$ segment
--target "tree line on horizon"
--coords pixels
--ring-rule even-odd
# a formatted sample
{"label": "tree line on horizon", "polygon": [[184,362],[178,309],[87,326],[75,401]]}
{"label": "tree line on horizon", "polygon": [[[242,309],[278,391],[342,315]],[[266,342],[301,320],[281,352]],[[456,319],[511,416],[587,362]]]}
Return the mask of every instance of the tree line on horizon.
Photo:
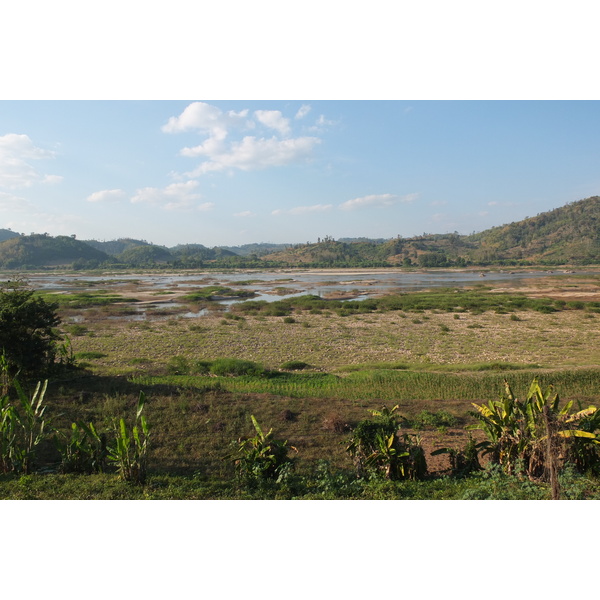
{"label": "tree line on horizon", "polygon": [[600,197],[594,196],[524,220],[467,235],[457,233],[427,234],[406,238],[399,236],[391,239],[343,238],[337,241],[329,236],[304,244],[282,244],[260,243],[209,248],[201,244],[182,244],[169,248],[141,240],[123,239],[109,241],[77,240],[75,235],[53,237],[46,233],[25,235],[0,228],[0,269],[71,268],[75,269],[118,268],[270,268],[298,266],[315,268],[332,267],[380,267],[395,266],[427,268],[480,266],[579,265],[600,263]]}

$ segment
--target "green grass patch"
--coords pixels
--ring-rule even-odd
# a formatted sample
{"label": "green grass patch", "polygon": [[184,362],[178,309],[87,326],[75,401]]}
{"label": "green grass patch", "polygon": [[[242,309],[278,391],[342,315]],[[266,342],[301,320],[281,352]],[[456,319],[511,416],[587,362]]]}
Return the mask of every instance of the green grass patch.
{"label": "green grass patch", "polygon": [[134,303],[139,301],[135,298],[131,297],[126,297],[112,293],[106,290],[97,290],[93,292],[69,293],[65,294],[59,293],[37,292],[35,293],[48,302],[57,304],[59,308],[86,308],[98,306],[104,306],[117,303]]}
{"label": "green grass patch", "polygon": [[83,352],[78,352],[74,355],[77,360],[82,359],[86,360],[93,359],[99,359],[103,358],[107,356],[107,354],[101,352],[91,351],[85,351]]}
{"label": "green grass patch", "polygon": [[253,291],[243,290],[236,290],[232,288],[223,286],[207,286],[183,296],[182,295],[182,300],[191,302],[206,301],[214,300],[220,298],[249,298],[256,295]]}

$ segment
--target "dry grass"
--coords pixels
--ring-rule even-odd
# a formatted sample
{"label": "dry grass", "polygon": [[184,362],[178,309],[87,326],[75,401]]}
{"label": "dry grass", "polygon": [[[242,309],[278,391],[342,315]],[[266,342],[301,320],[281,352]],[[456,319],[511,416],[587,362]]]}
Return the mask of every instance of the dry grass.
{"label": "dry grass", "polygon": [[[436,314],[428,311],[415,322],[401,313],[393,312],[351,316],[300,314],[294,323],[284,323],[281,317],[248,317],[243,321],[223,320],[221,315],[210,315],[194,319],[177,319],[149,322],[135,322],[100,320],[84,323],[90,334],[72,338],[74,352],[100,352],[107,356],[93,362],[96,373],[127,373],[143,369],[163,368],[171,357],[179,355],[192,359],[211,360],[220,357],[232,357],[260,362],[269,368],[276,368],[286,361],[301,360],[324,370],[334,370],[346,365],[389,362],[429,365],[445,365],[487,362],[504,362],[541,365],[550,368],[597,366],[600,359],[600,316],[592,318],[583,311],[565,311],[549,315],[529,311],[517,314],[518,322],[508,316],[488,312],[478,315],[460,314],[460,320],[448,313]],[[151,361],[143,367],[131,362],[143,357]]]}

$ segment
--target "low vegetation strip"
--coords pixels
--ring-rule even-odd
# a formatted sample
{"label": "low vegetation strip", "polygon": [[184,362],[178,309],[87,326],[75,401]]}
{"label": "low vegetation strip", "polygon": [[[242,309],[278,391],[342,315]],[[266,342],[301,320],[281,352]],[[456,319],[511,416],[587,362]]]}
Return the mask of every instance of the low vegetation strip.
{"label": "low vegetation strip", "polygon": [[[266,373],[261,376],[224,377],[195,375],[135,376],[130,379],[131,384],[142,386],[163,385],[205,390],[220,390],[233,393],[264,394],[293,398],[331,398],[356,403],[364,401],[380,400],[384,402],[428,400],[446,405],[446,401],[457,401],[486,400],[494,398],[506,379],[508,373],[495,370],[464,373],[428,372],[379,368],[364,370],[355,370],[342,376],[331,373]],[[587,400],[597,397],[600,381],[600,369],[588,369],[573,371],[555,370],[525,369],[510,373],[510,379],[516,387],[525,386],[535,376],[543,383],[552,382],[572,398]]]}

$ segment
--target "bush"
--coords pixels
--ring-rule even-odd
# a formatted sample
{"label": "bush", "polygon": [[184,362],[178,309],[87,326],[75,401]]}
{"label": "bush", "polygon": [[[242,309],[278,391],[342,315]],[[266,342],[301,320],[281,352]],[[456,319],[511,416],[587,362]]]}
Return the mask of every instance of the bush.
{"label": "bush", "polygon": [[232,358],[221,358],[214,360],[210,367],[210,372],[215,375],[220,376],[259,376],[265,374],[265,369],[257,363],[250,361]]}
{"label": "bush", "polygon": [[272,430],[264,434],[254,416],[250,415],[256,433],[254,437],[238,441],[236,451],[231,457],[233,460],[238,474],[242,479],[251,484],[267,480],[280,480],[293,467],[293,461],[288,455],[287,441],[278,440],[273,437]]}
{"label": "bush", "polygon": [[190,365],[188,359],[185,357],[179,355],[170,358],[167,364],[167,372],[172,375],[189,375],[190,371]]}
{"label": "bush", "polygon": [[457,425],[457,418],[446,410],[440,410],[434,413],[426,410],[422,411],[412,419],[409,421],[413,429],[424,429],[429,427],[433,427],[437,428],[442,427],[451,427]]}
{"label": "bush", "polygon": [[88,328],[80,324],[72,324],[65,327],[65,330],[72,335],[77,336],[81,336],[86,335],[88,332]]}
{"label": "bush", "polygon": [[404,435],[398,436],[399,423],[395,415],[398,405],[391,409],[383,407],[381,411],[371,411],[374,419],[366,419],[358,423],[353,432],[346,450],[353,457],[357,470],[359,478],[369,473],[376,474],[382,474],[388,479],[396,480],[401,479],[421,479],[427,474],[427,467],[424,453],[419,436]]}
{"label": "bush", "polygon": [[62,339],[55,329],[61,321],[56,313],[57,305],[34,296],[34,292],[22,280],[9,281],[0,287],[0,351],[6,358],[10,375],[14,376],[19,371],[27,377],[45,374],[54,366],[59,354],[59,343]]}
{"label": "bush", "polygon": [[302,370],[311,366],[307,363],[302,361],[296,360],[292,360],[283,363],[280,368],[284,370]]}

